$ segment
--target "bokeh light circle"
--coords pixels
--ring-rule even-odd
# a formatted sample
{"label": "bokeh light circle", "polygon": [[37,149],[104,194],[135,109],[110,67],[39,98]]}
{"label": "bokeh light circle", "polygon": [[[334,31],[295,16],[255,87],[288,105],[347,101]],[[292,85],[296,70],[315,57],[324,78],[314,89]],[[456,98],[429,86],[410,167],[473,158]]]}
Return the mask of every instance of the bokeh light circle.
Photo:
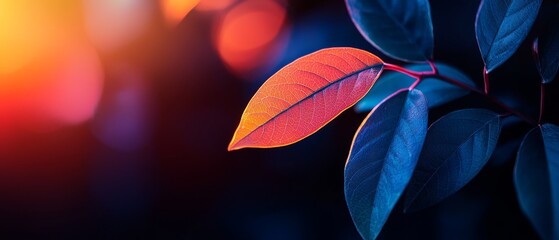
{"label": "bokeh light circle", "polygon": [[269,62],[271,56],[274,48],[273,44],[278,38],[284,25],[286,18],[286,11],[284,7],[275,1],[271,0],[247,0],[236,5],[224,15],[216,29],[214,41],[220,56],[227,66],[236,72],[245,73],[255,70]]}

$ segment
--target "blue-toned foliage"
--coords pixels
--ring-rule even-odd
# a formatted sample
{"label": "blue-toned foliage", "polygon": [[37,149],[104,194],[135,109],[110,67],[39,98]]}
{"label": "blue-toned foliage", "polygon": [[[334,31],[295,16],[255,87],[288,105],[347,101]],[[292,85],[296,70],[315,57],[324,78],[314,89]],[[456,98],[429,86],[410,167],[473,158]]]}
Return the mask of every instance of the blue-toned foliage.
{"label": "blue-toned foliage", "polygon": [[514,175],[514,180],[519,203],[523,211],[532,223],[537,231],[543,239],[559,239],[559,127],[551,124],[545,124],[540,127],[532,129],[525,137],[518,152]]}
{"label": "blue-toned foliage", "polygon": [[487,72],[490,72],[510,58],[527,36],[537,16],[542,0],[483,0],[478,11],[475,27],[477,40],[481,54],[486,66]]}
{"label": "blue-toned foliage", "polygon": [[453,112],[441,118],[431,125],[428,131],[416,170],[406,193],[405,208],[411,210],[418,210],[435,204],[457,191],[475,177],[490,157],[497,143],[501,128],[499,115],[491,111],[483,109],[467,109]]}
{"label": "blue-toned foliage", "polygon": [[543,83],[548,83],[552,81],[555,77],[559,68],[559,26],[556,24],[559,23],[559,14],[554,15],[550,21],[548,21],[547,28],[543,32],[540,37],[535,40],[534,45],[534,51],[536,54],[536,65],[540,74]]}
{"label": "blue-toned foliage", "polygon": [[[373,87],[366,96],[355,105],[356,112],[362,112],[369,111],[372,109],[384,99],[395,92],[401,89],[408,89],[416,79],[402,73],[396,72],[389,72],[382,74]],[[452,84],[430,77],[425,79],[415,88],[422,92],[427,100],[428,108],[436,107],[466,95],[469,92]],[[450,77],[471,86],[476,86],[466,75],[451,66],[441,63],[435,63],[440,74]],[[405,67],[408,69],[416,71],[427,71],[432,70],[428,64],[413,64]]]}
{"label": "blue-toned foliage", "polygon": [[405,61],[424,61],[432,58],[434,44],[430,8],[428,0],[346,0],[350,16],[360,32],[364,37],[378,49],[390,57]]}
{"label": "blue-toned foliage", "polygon": [[397,93],[386,100],[371,112],[364,121],[355,135],[345,169],[345,195],[347,204],[354,222],[359,232],[364,239],[376,239],[391,211],[410,180],[418,159],[427,130],[427,123],[428,113],[426,101],[422,93],[417,90],[405,90]]}

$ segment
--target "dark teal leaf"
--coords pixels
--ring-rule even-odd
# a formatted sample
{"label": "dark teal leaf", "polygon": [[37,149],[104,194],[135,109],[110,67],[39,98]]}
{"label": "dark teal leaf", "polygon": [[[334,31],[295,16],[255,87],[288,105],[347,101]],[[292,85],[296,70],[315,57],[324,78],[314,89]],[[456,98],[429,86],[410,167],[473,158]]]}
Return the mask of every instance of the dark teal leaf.
{"label": "dark teal leaf", "polygon": [[425,61],[432,58],[433,48],[434,44],[430,8],[428,0],[346,0],[349,13],[354,23],[363,36],[378,49],[387,55],[393,58],[405,61]]}
{"label": "dark teal leaf", "polygon": [[559,239],[559,127],[551,124],[545,124],[540,127],[532,129],[525,137],[518,152],[516,165],[514,172],[514,179],[518,200],[521,208],[533,225],[543,239]]}
{"label": "dark teal leaf", "polygon": [[441,118],[430,126],[415,172],[406,193],[405,209],[418,210],[435,204],[457,191],[475,177],[488,160],[495,148],[501,128],[499,115],[491,111],[483,109],[467,109],[453,112]]}
{"label": "dark teal leaf", "polygon": [[345,198],[352,218],[361,236],[367,240],[376,238],[411,177],[417,161],[427,130],[428,112],[425,98],[419,90],[405,90],[397,93],[383,102],[367,116],[355,135],[345,169]]}
{"label": "dark teal leaf", "polygon": [[[412,85],[415,79],[407,75],[397,72],[389,72],[381,75],[367,95],[355,105],[356,112],[362,112],[369,111],[372,109],[388,96],[401,89],[407,89]],[[466,95],[468,91],[438,79],[434,78],[425,78],[416,88],[422,92],[427,100],[428,106],[430,108],[436,107]],[[441,74],[455,79],[468,85],[475,87],[475,84],[464,74],[451,66],[441,63],[436,63],[437,68]],[[431,71],[429,64],[413,64],[405,67],[408,69],[416,71]]]}
{"label": "dark teal leaf", "polygon": [[490,72],[510,58],[527,36],[537,16],[542,0],[483,0],[478,11],[475,27],[477,40],[481,54],[486,66],[487,72]]}
{"label": "dark teal leaf", "polygon": [[555,77],[559,68],[559,26],[556,24],[559,23],[559,14],[555,14],[552,18],[548,23],[545,30],[543,32],[540,37],[535,40],[534,45],[534,51],[536,54],[536,65],[540,74],[542,78],[542,83],[548,83],[552,81]]}

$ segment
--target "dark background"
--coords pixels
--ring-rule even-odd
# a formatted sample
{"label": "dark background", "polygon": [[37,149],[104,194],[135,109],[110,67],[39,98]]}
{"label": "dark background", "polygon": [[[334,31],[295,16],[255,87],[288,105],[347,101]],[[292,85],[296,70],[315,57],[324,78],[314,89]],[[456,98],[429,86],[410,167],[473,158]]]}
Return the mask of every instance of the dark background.
{"label": "dark background", "polygon": [[[293,145],[274,149],[249,149],[227,152],[226,148],[239,121],[245,105],[261,83],[272,73],[293,59],[324,47],[349,46],[369,50],[390,63],[400,63],[382,55],[363,39],[352,24],[342,0],[289,0],[286,6],[291,33],[285,51],[273,67],[247,78],[232,74],[219,58],[210,41],[214,17],[194,10],[172,31],[161,31],[155,36],[144,36],[122,50],[101,55],[107,81],[96,119],[80,126],[66,127],[50,133],[25,133],[0,148],[0,160],[15,163],[0,173],[0,235],[19,239],[51,237],[67,238],[246,239],[360,239],[349,215],[343,192],[343,169],[353,135],[365,115],[349,110],[314,135]],[[463,189],[438,205],[418,212],[403,214],[401,204],[397,205],[378,239],[536,239],[536,234],[519,209],[512,180],[515,153],[522,136],[532,127],[511,118],[507,122],[494,156],[478,176]],[[150,82],[147,87],[151,99],[141,147],[116,149],[101,142],[91,130],[106,109],[110,109],[110,96],[120,87],[117,78],[119,66],[114,59],[124,59],[141,69]],[[475,39],[474,23],[479,1],[462,0],[452,1],[432,0],[431,7],[435,38],[435,60],[455,65],[481,87],[483,65]],[[557,3],[545,0],[541,15],[531,34],[511,59],[490,74],[492,94],[534,118],[538,117],[539,81],[530,49],[533,38],[542,28],[558,23],[546,21],[546,15]],[[488,107],[498,112],[502,110],[473,94],[430,111],[430,122],[456,109],[475,107]],[[556,80],[548,88],[545,120],[558,123],[559,118]],[[148,49],[137,53],[137,48]],[[163,23],[154,23],[154,29]]]}

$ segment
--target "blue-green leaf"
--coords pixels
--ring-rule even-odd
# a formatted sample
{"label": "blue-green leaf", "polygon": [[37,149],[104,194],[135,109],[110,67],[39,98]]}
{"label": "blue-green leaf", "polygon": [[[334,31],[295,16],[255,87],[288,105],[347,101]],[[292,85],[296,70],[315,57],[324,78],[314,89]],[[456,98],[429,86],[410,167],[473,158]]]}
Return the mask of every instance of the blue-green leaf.
{"label": "blue-green leaf", "polygon": [[352,218],[361,236],[367,240],[376,238],[411,177],[417,161],[427,130],[428,112],[425,98],[419,90],[403,90],[388,98],[370,113],[366,118],[355,135],[345,169],[345,198]]}
{"label": "blue-green leaf", "polygon": [[[384,99],[395,92],[401,89],[408,89],[416,79],[402,73],[396,72],[383,73],[366,96],[355,105],[356,112],[363,112],[370,111]],[[423,80],[416,88],[422,92],[427,100],[428,106],[430,108],[436,107],[466,95],[468,91],[451,84],[438,79],[430,77]],[[443,63],[435,63],[440,74],[447,76],[471,86],[476,87],[472,80],[460,71],[450,66]],[[428,64],[414,64],[406,66],[405,68],[416,71],[427,71],[432,70]]]}
{"label": "blue-green leaf", "polygon": [[433,48],[434,44],[430,8],[428,0],[346,0],[349,13],[354,23],[363,36],[378,49],[387,55],[393,58],[405,61],[424,61],[432,58]]}
{"label": "blue-green leaf", "polygon": [[551,124],[545,124],[540,127],[532,129],[525,137],[518,152],[516,165],[514,172],[514,180],[518,199],[520,206],[537,231],[543,239],[559,239],[559,127]]}
{"label": "blue-green leaf", "polygon": [[559,67],[559,26],[556,24],[559,23],[559,14],[556,13],[548,23],[545,30],[543,32],[540,37],[535,40],[533,48],[536,58],[536,65],[540,74],[543,83],[548,83],[552,81],[555,77],[558,71]]}
{"label": "blue-green leaf", "polygon": [[510,58],[527,36],[537,16],[542,0],[483,0],[478,11],[475,27],[477,40],[481,54],[486,66],[487,72],[490,72]]}
{"label": "blue-green leaf", "polygon": [[501,128],[499,115],[491,111],[483,109],[467,109],[453,112],[441,118],[430,126],[415,172],[406,193],[405,208],[411,210],[418,210],[435,204],[457,191],[475,177],[489,159],[496,145]]}

